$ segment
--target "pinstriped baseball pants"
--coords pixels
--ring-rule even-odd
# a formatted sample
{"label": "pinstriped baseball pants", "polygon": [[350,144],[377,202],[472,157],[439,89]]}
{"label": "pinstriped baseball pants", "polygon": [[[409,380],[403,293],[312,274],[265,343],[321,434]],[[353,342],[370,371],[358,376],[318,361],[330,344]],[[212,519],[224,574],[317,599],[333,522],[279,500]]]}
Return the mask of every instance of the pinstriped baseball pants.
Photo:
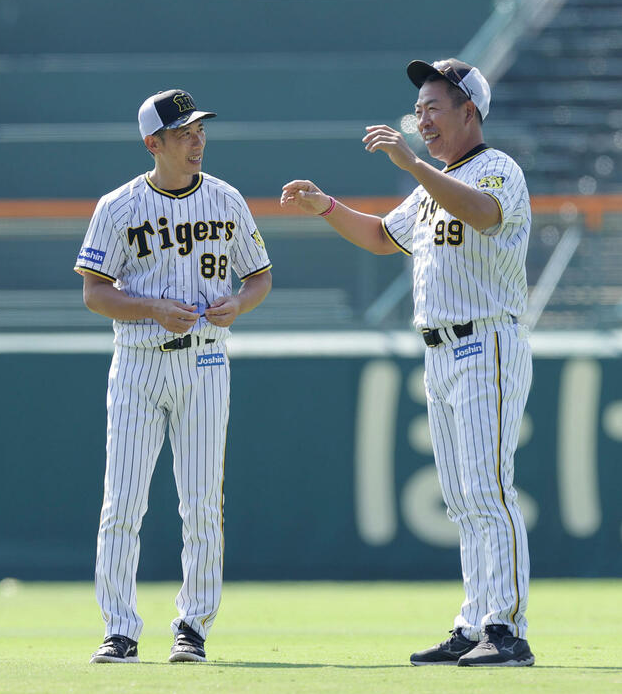
{"label": "pinstriped baseball pants", "polygon": [[[149,484],[168,428],[174,459],[174,472],[182,521],[183,550],[181,555],[183,582],[176,599],[179,616],[171,626],[175,633],[181,619],[204,637],[209,630],[219,607],[222,582],[223,521],[222,496],[225,439],[229,410],[229,364],[223,345],[214,344],[163,353],[156,349],[117,347],[110,368],[108,390],[107,460],[102,511],[98,536],[95,581],[97,598],[106,624],[105,635],[121,634],[138,641],[143,623],[136,610],[136,576],[140,547],[139,533],[148,504]],[[217,354],[216,364],[200,366],[198,356]]]}
{"label": "pinstriped baseball pants", "polygon": [[532,378],[531,350],[524,327],[509,324],[495,331],[480,332],[452,343],[426,349],[425,359],[428,412],[436,465],[449,518],[458,525],[465,599],[454,623],[454,628],[462,628],[465,636],[477,640],[484,626],[491,624],[506,624],[513,635],[525,638],[527,627],[525,614],[528,599],[529,559],[526,529],[513,485],[514,459],[521,421]]}

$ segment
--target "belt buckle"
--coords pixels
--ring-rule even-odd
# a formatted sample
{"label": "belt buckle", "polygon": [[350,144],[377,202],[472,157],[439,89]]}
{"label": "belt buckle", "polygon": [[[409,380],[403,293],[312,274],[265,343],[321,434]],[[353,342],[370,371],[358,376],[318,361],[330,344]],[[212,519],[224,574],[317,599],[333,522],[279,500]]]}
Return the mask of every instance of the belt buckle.
{"label": "belt buckle", "polygon": [[168,342],[163,345],[160,345],[160,351],[165,352],[173,351],[181,349],[187,346],[184,342],[184,338],[178,337]]}
{"label": "belt buckle", "polygon": [[428,344],[425,340],[425,336],[430,334],[434,332],[434,329],[427,328],[423,328],[425,329],[422,329],[422,334],[424,337],[424,341],[427,347],[433,348],[436,347],[443,343],[441,342],[443,341],[435,342],[432,344]]}
{"label": "belt buckle", "polygon": [[473,334],[473,320],[461,325],[456,325],[452,326],[453,331],[459,339],[463,337],[467,337]]}

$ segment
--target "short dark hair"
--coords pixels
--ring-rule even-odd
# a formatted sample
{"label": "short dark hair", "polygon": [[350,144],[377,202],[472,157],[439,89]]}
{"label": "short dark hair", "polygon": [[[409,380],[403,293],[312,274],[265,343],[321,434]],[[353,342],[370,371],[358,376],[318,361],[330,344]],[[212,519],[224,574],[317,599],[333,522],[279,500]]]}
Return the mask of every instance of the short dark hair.
{"label": "short dark hair", "polygon": [[[466,93],[457,86],[453,84],[447,79],[439,74],[433,73],[428,75],[423,84],[430,82],[434,82],[441,81],[445,83],[454,108],[458,108],[468,101],[470,100]],[[480,125],[484,122],[479,111],[476,106],[477,119]]]}

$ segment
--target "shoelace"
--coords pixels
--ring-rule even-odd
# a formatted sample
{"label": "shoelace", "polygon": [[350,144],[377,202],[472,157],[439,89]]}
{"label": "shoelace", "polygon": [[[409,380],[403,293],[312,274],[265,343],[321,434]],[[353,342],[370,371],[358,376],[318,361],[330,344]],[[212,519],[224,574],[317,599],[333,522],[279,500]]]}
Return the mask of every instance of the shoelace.
{"label": "shoelace", "polygon": [[113,649],[116,657],[125,657],[127,653],[131,648],[131,644],[128,639],[121,637],[110,636],[105,639],[103,645]]}
{"label": "shoelace", "polygon": [[448,632],[452,635],[446,641],[439,645],[447,648],[451,647],[455,643],[457,639],[461,637],[461,630],[455,629]]}
{"label": "shoelace", "polygon": [[481,643],[490,644],[488,647],[494,646],[498,648],[503,647],[504,638],[509,635],[508,630],[502,627],[497,629],[493,626],[485,627],[485,633]]}
{"label": "shoelace", "polygon": [[204,641],[199,635],[186,624],[182,623],[179,628],[181,629],[176,636],[175,641],[178,645],[191,646],[196,646],[203,648]]}

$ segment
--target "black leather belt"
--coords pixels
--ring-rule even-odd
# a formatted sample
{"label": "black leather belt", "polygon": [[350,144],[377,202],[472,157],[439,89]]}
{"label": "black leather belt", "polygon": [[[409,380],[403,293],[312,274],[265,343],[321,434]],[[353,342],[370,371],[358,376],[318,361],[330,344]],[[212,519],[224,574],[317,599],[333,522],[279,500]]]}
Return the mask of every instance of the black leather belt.
{"label": "black leather belt", "polygon": [[[439,329],[432,329],[424,328],[422,332],[424,341],[427,346],[432,347],[438,346],[444,342],[443,338],[441,336]],[[457,337],[460,338],[468,336],[473,334],[473,321],[469,321],[468,323],[461,325],[460,324],[454,325],[451,328]]]}
{"label": "black leather belt", "polygon": [[164,352],[185,349],[193,345],[200,346],[204,344],[210,344],[216,341],[213,339],[202,338],[198,336],[194,336],[190,334],[187,334],[182,337],[176,338],[164,344],[159,347],[160,351]]}

